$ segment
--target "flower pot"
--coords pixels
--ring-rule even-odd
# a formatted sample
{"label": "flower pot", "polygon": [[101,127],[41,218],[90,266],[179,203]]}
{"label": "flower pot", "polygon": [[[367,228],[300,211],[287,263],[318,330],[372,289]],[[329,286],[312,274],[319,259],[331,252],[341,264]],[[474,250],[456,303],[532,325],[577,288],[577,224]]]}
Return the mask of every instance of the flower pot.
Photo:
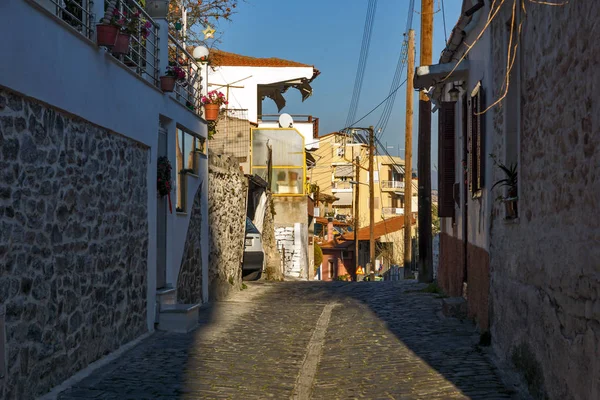
{"label": "flower pot", "polygon": [[293,181],[297,180],[298,179],[298,175],[300,175],[296,172],[294,172],[290,171],[289,174],[290,180]]}
{"label": "flower pot", "polygon": [[218,117],[219,113],[219,108],[221,107],[217,104],[206,104],[204,105],[205,111],[205,115],[204,113],[205,120],[210,121],[216,121]]}
{"label": "flower pot", "polygon": [[123,33],[119,33],[114,46],[112,49],[112,53],[118,55],[125,54],[129,53],[129,47],[131,35],[129,34]]}
{"label": "flower pot", "polygon": [[160,79],[161,86],[161,90],[164,92],[173,92],[175,86],[176,78],[173,76],[161,76]]}
{"label": "flower pot", "polygon": [[119,29],[116,25],[101,24],[97,24],[96,27],[97,44],[100,46],[112,48],[115,44],[119,33]]}
{"label": "flower pot", "polygon": [[505,210],[506,212],[506,218],[509,219],[514,219],[518,217],[518,199],[514,198],[504,199]]}

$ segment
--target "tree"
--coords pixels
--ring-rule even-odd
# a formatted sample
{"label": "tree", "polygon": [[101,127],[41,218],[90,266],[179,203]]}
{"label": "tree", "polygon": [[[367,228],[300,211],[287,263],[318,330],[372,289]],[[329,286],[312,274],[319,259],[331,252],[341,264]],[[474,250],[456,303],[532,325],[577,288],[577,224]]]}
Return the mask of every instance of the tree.
{"label": "tree", "polygon": [[318,269],[321,264],[323,260],[323,255],[322,250],[319,245],[315,243],[314,246],[314,265],[315,271]]}
{"label": "tree", "polygon": [[[219,22],[225,20],[231,20],[231,16],[235,13],[235,9],[237,8],[238,0],[172,0],[169,4],[169,12],[168,19],[172,28],[171,32],[175,37],[175,27],[181,24],[186,26],[186,33],[185,42],[189,45],[197,45],[205,43],[204,35],[201,28],[209,26],[218,26]],[[185,22],[183,20],[185,10]]]}

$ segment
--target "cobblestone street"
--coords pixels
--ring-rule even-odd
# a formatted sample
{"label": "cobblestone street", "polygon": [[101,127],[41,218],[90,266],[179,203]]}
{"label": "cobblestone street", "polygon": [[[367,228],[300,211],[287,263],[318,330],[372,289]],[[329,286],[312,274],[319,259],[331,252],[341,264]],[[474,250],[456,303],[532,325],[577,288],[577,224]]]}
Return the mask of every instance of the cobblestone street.
{"label": "cobblestone street", "polygon": [[200,327],[188,334],[156,333],[113,363],[98,370],[75,386],[58,395],[61,400],[90,399],[309,399],[509,399],[513,395],[502,385],[496,371],[478,347],[479,335],[471,323],[441,316],[441,300],[434,295],[420,292],[421,285],[408,282],[335,283],[305,282],[257,282],[223,302],[219,302],[201,310]]}

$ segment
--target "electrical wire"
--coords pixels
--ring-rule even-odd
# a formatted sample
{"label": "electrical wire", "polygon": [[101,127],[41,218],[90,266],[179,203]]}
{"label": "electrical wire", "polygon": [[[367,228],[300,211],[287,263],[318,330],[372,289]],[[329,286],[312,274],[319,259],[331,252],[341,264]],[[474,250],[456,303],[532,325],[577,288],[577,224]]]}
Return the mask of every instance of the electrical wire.
{"label": "electrical wire", "polygon": [[448,43],[447,32],[446,24],[446,20],[444,4],[444,0],[441,0],[441,5],[443,21],[444,30],[445,42]]}
{"label": "electrical wire", "polygon": [[359,56],[357,71],[354,84],[354,88],[346,121],[346,125],[350,125],[350,122],[355,118],[357,110],[363,83],[371,40],[371,36],[374,24],[374,18],[377,5],[377,0],[369,0],[363,33],[361,49]]}

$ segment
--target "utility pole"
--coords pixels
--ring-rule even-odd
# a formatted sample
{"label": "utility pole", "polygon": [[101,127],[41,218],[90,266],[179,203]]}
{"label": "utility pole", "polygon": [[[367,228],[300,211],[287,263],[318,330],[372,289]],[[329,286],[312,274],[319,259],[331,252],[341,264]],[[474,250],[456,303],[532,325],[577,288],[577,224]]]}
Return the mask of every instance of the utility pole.
{"label": "utility pole", "polygon": [[370,219],[370,262],[369,275],[371,280],[374,280],[375,266],[375,251],[374,228],[374,154],[375,150],[374,139],[374,129],[371,125],[368,130],[369,132],[369,197]]}
{"label": "utility pole", "polygon": [[407,276],[411,268],[412,250],[412,141],[413,119],[413,91],[412,82],[414,78],[414,43],[415,35],[414,30],[410,29],[408,33],[408,49],[407,82],[409,82],[406,88],[405,149],[405,177],[404,200],[404,275]]}
{"label": "utility pole", "polygon": [[358,270],[359,264],[359,241],[358,237],[359,221],[359,208],[360,198],[359,194],[360,182],[360,157],[356,155],[355,162],[355,181],[357,182],[354,186],[355,193],[354,198],[355,207],[354,212],[354,229],[355,263],[355,275]]}
{"label": "utility pole", "polygon": [[[418,196],[419,262],[419,282],[429,282],[433,280],[431,209],[431,104],[425,93],[421,91],[419,97],[418,156],[418,177],[419,187]],[[421,32],[420,65],[425,66],[431,65],[432,61],[433,27],[433,0],[421,0]]]}

